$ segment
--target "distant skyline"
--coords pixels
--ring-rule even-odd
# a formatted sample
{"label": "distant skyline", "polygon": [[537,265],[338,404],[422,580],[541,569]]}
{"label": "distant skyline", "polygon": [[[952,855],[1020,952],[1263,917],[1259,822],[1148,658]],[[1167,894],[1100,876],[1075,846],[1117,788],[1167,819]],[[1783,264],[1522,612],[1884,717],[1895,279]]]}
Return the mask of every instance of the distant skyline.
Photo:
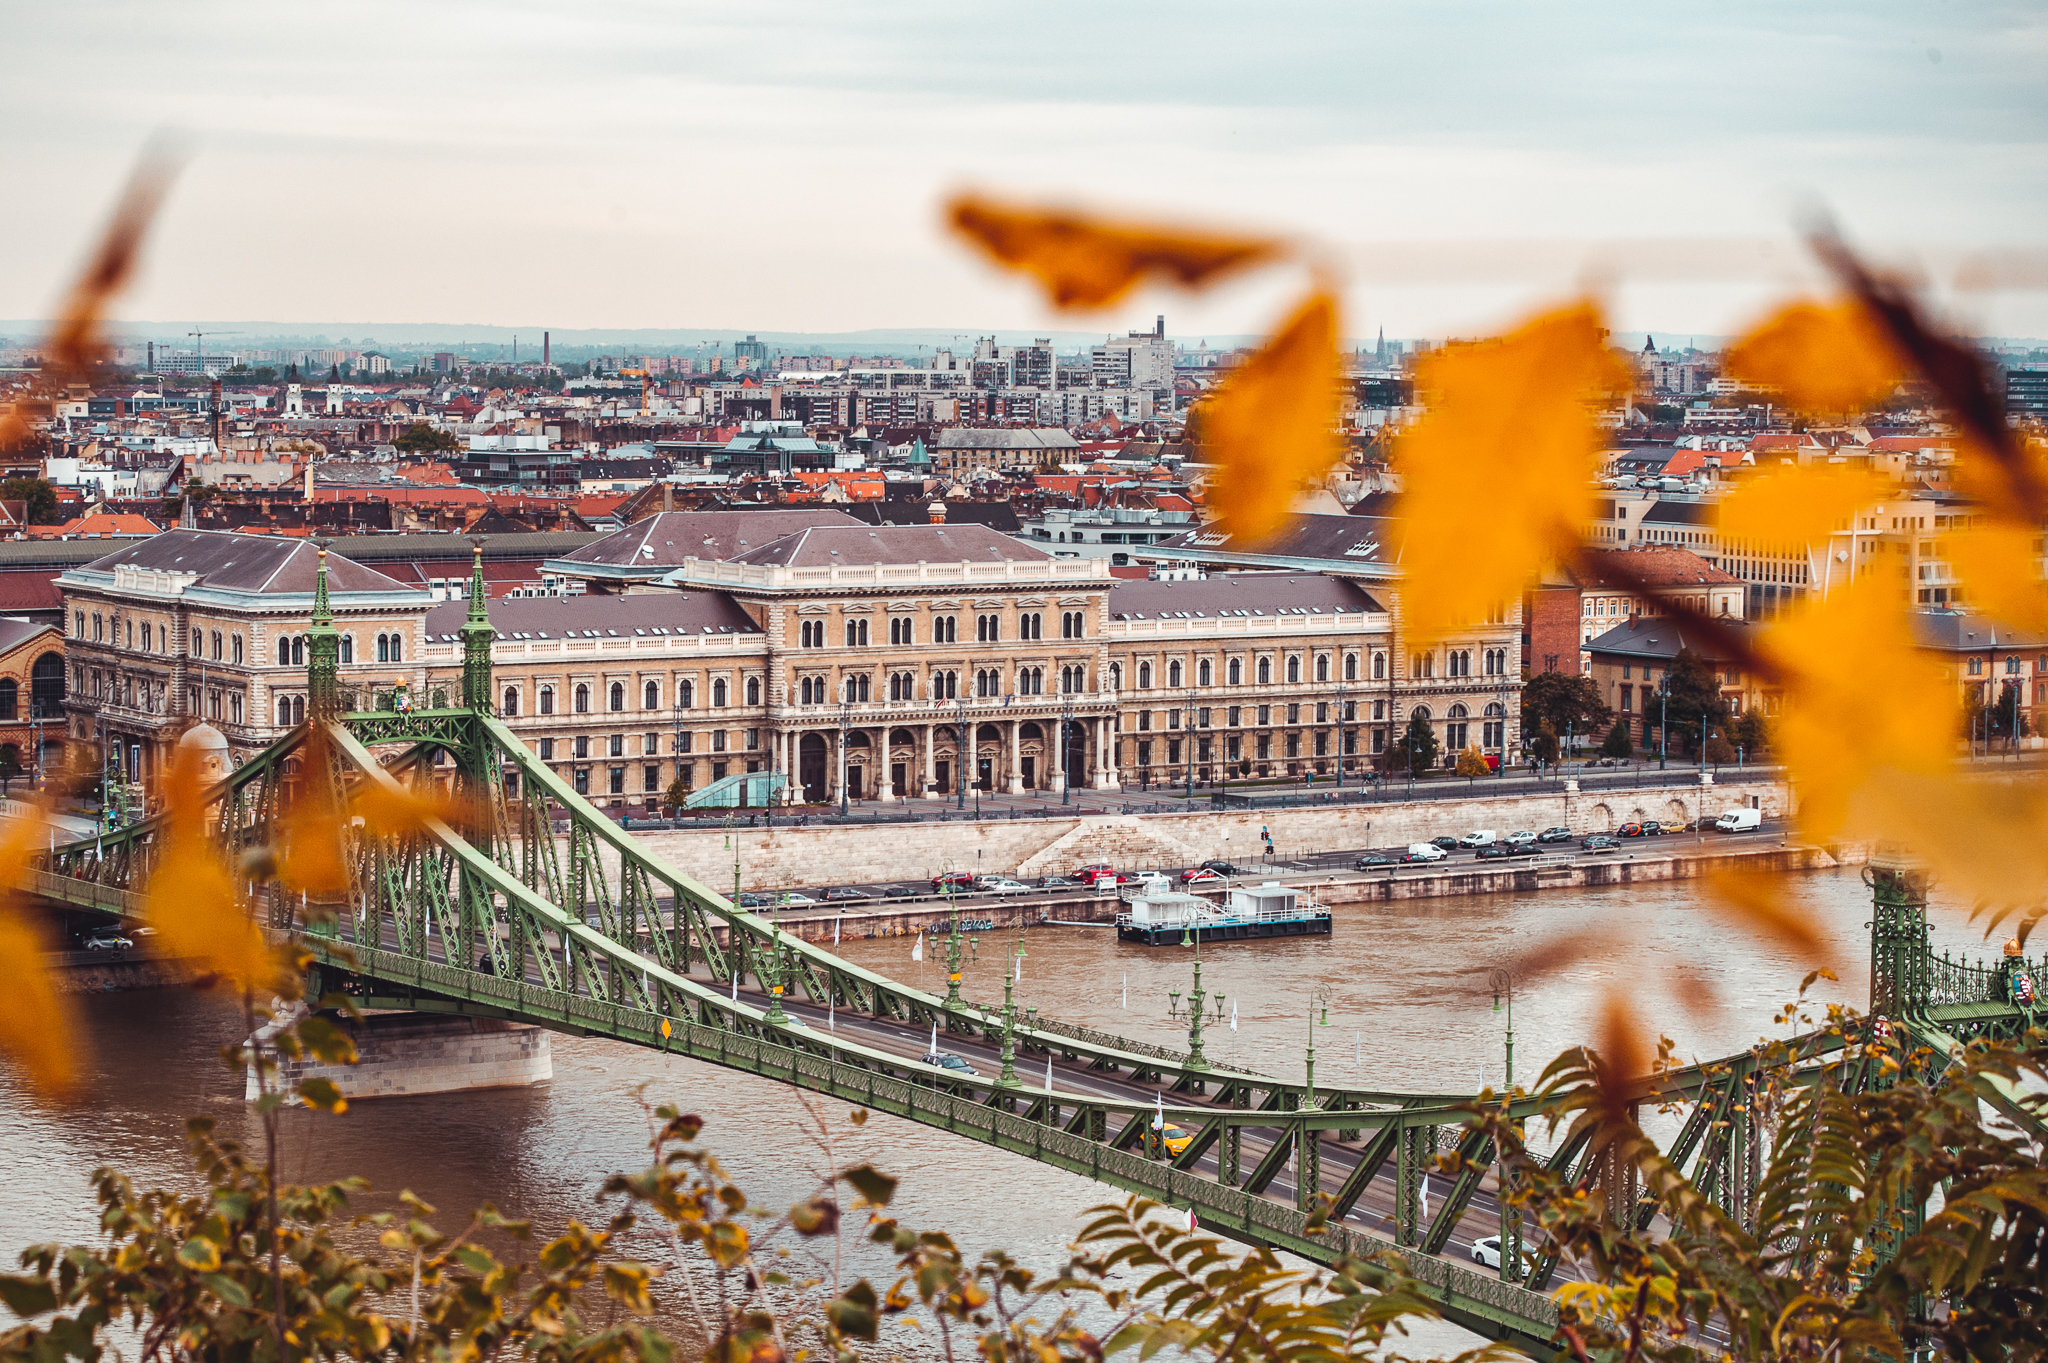
{"label": "distant skyline", "polygon": [[189,152],[120,317],[385,317],[388,323],[510,330],[529,317],[557,330],[845,333],[891,329],[1085,335],[1144,327],[1163,310],[1176,337],[1258,335],[1304,282],[1294,271],[1252,277],[1205,299],[1152,290],[1103,316],[1053,315],[1024,281],[991,272],[938,228],[943,196],[959,186],[1305,235],[1347,271],[1348,334],[1472,335],[1603,280],[1616,332],[1731,333],[1812,275],[1794,228],[1822,205],[1854,240],[1945,285],[1970,251],[2000,246],[2032,254],[2035,288],[1937,297],[1965,331],[2014,336],[2047,334],[2048,8],[2020,3],[1735,3],[1677,11],[1633,4],[1401,6],[1310,0],[1277,11],[1209,3],[1035,6],[1028,12],[905,3],[607,6],[455,0],[429,7],[370,0],[342,12],[223,4],[53,6],[0,3],[10,79],[0,86],[10,210],[0,221],[0,314],[31,319],[50,312],[144,142],[169,128]]}

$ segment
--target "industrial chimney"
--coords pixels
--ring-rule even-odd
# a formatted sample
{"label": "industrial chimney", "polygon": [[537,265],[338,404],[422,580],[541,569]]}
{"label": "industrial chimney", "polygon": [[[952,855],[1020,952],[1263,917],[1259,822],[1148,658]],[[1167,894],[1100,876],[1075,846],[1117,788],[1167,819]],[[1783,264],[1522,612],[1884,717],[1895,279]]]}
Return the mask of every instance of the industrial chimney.
{"label": "industrial chimney", "polygon": [[1161,314],[1156,316],[1155,331],[1155,336],[1164,338],[1164,316]]}
{"label": "industrial chimney", "polygon": [[543,351],[543,368],[548,367],[551,363],[551,333],[544,330]]}

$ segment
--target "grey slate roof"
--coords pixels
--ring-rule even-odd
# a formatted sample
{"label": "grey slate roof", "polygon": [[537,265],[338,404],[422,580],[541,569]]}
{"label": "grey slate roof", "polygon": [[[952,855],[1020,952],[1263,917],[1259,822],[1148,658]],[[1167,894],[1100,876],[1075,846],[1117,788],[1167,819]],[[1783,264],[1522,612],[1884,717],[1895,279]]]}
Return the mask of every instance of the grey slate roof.
{"label": "grey slate roof", "polygon": [[1081,443],[1065,428],[995,428],[989,429],[949,428],[938,432],[937,450],[1077,450]]}
{"label": "grey slate roof", "polygon": [[733,561],[744,564],[801,567],[939,562],[1048,561],[1053,555],[981,525],[949,525],[867,527],[863,525],[812,527],[733,557]]}
{"label": "grey slate roof", "polygon": [[1237,572],[1196,580],[1119,580],[1109,593],[1106,607],[1111,619],[1148,619],[1250,615],[1382,613],[1385,607],[1351,581],[1310,573]]}
{"label": "grey slate roof", "polygon": [[14,619],[0,618],[0,656],[7,653],[45,633],[53,634],[53,644],[60,639],[55,626],[48,623]]}
{"label": "grey slate roof", "polygon": [[[82,572],[111,574],[118,567],[131,565],[199,576],[199,584],[212,589],[264,595],[309,594],[314,591],[319,551],[307,540],[213,531],[174,529],[150,538],[130,542],[78,569]],[[400,582],[332,552],[328,560],[330,592],[404,592],[412,590]]]}
{"label": "grey slate roof", "polygon": [[[1723,661],[1717,657],[1718,650],[1704,640],[1689,636],[1677,620],[1661,618],[1645,618],[1621,624],[1598,636],[1583,647],[1592,654],[1636,659],[1669,660],[1686,648],[1707,661]],[[1748,632],[1758,627],[1752,622],[1731,620],[1719,622],[1727,628]]]}
{"label": "grey slate roof", "polygon": [[1385,576],[1397,563],[1393,520],[1376,516],[1291,514],[1276,534],[1255,545],[1241,541],[1223,519],[1158,542],[1134,555],[1151,561],[1180,559],[1271,566],[1318,564],[1330,571],[1356,572],[1366,568],[1372,576]]}
{"label": "grey slate roof", "polygon": [[[700,591],[659,591],[620,596],[604,595],[557,597],[496,598],[488,602],[488,616],[501,637],[527,636],[537,639],[584,637],[609,638],[667,634],[753,634],[761,631],[744,609],[723,593]],[[452,643],[467,617],[467,601],[452,601],[437,604],[426,613],[425,628],[429,639]]]}
{"label": "grey slate roof", "polygon": [[727,560],[811,526],[855,526],[853,518],[831,508],[813,507],[763,511],[669,511],[649,516],[570,553],[557,560],[566,572],[580,565],[621,569],[650,577],[682,565],[684,559]]}
{"label": "grey slate roof", "polygon": [[2040,649],[2048,646],[2048,635],[2015,629],[1989,617],[1963,612],[1924,611],[1915,613],[1913,621],[1915,640],[1920,647],[1938,651],[1965,653]]}

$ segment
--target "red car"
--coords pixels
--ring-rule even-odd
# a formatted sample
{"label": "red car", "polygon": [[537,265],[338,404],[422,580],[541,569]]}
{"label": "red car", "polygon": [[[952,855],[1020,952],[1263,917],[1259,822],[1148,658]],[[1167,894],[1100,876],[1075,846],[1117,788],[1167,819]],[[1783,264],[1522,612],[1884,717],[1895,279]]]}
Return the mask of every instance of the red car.
{"label": "red car", "polygon": [[956,890],[970,890],[974,888],[976,877],[971,873],[960,871],[952,871],[933,876],[931,882],[934,893],[943,892],[950,887]]}
{"label": "red car", "polygon": [[1181,872],[1179,878],[1184,884],[1197,884],[1222,881],[1224,877],[1216,871],[1206,866],[1199,866]]}
{"label": "red car", "polygon": [[1075,873],[1075,878],[1086,884],[1094,885],[1106,880],[1113,884],[1121,884],[1131,879],[1130,875],[1108,864],[1094,864],[1080,868]]}
{"label": "red car", "polygon": [[1629,838],[1644,836],[1647,831],[1642,823],[1631,821],[1622,824],[1616,831],[1619,836]]}

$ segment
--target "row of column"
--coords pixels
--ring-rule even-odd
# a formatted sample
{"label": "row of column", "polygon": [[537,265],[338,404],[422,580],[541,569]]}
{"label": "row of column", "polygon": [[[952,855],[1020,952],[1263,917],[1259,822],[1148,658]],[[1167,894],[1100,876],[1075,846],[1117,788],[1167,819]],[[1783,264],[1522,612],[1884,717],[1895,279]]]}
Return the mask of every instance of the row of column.
{"label": "row of column", "polygon": [[[809,733],[824,739],[827,767],[824,798],[835,801],[846,788],[850,740],[856,732],[869,736],[869,781],[861,796],[885,802],[910,798],[945,799],[958,790],[958,781],[977,785],[983,747],[977,731],[988,723],[1000,726],[1003,735],[989,750],[1003,754],[1002,770],[992,775],[992,793],[1020,794],[1024,792],[1021,729],[1027,723],[1037,723],[1050,735],[1043,754],[1050,767],[1042,780],[1043,787],[1059,793],[1066,787],[1065,737],[1060,720],[968,720],[963,727],[934,721],[919,725],[851,726],[843,733],[837,728],[771,730],[772,768],[786,773],[785,803],[803,800],[802,739]],[[1069,722],[1086,727],[1086,788],[1109,789],[1117,784],[1109,716],[1083,716]],[[890,732],[907,728],[917,735],[919,779],[906,782],[907,794],[897,796],[891,774],[894,762]],[[936,788],[941,730],[965,728],[954,746],[946,792]]]}

